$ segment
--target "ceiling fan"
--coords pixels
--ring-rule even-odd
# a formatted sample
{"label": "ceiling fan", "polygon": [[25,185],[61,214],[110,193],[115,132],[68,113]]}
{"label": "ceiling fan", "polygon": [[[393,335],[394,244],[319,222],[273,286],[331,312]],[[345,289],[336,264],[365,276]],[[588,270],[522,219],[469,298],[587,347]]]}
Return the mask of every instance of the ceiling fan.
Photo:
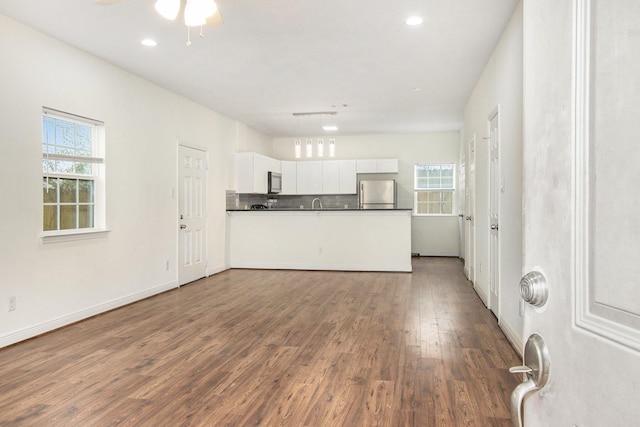
{"label": "ceiling fan", "polygon": [[[182,8],[185,25],[188,27],[206,26],[216,26],[223,23],[222,17],[214,0],[177,0],[156,0],[155,4],[155,8],[158,13],[166,19],[174,21]],[[125,0],[97,0],[95,3],[102,6],[109,6]],[[191,45],[189,40],[186,45]],[[185,3],[183,9],[182,4]]]}

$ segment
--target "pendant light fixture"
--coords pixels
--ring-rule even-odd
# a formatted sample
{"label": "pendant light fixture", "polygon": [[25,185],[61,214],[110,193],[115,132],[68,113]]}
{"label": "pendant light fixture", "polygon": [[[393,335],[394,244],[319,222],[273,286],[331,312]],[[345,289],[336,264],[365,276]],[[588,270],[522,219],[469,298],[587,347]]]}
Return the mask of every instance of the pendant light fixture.
{"label": "pendant light fixture", "polygon": [[300,158],[301,156],[301,141],[299,138],[295,140],[294,144],[294,148],[295,158]]}
{"label": "pendant light fixture", "polygon": [[[320,116],[320,127],[326,132],[337,131],[336,119],[337,113],[336,111],[329,111],[327,112],[307,112],[293,113],[293,116],[298,119],[298,126],[297,133],[300,134],[299,125],[299,117],[304,116],[308,118],[311,116]],[[316,149],[317,157],[324,157],[325,153],[325,142],[324,138],[318,138],[316,141]],[[309,158],[313,157],[313,138],[307,138],[305,142],[305,157]],[[302,144],[300,139],[296,138],[294,141],[294,153],[296,158],[300,158],[302,154]],[[330,138],[328,141],[328,157],[335,157],[335,138]],[[325,115],[329,117],[330,121],[326,122],[324,117]]]}
{"label": "pendant light fixture", "polygon": [[324,155],[324,139],[321,138],[317,140],[317,153],[318,157],[323,157]]}
{"label": "pendant light fixture", "polygon": [[309,137],[306,141],[306,156],[307,158],[311,158],[313,155],[313,140],[310,138]]}

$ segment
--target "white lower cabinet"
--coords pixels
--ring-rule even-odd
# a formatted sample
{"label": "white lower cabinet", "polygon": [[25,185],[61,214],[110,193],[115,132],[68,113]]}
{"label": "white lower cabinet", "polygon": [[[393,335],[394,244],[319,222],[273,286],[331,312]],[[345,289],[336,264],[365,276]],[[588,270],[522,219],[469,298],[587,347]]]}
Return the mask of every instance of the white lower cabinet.
{"label": "white lower cabinet", "polygon": [[[246,211],[230,212],[230,267],[235,268],[375,271],[411,271],[411,210],[351,211],[319,211],[301,210],[297,211]],[[268,250],[255,242],[277,242],[270,245]]]}

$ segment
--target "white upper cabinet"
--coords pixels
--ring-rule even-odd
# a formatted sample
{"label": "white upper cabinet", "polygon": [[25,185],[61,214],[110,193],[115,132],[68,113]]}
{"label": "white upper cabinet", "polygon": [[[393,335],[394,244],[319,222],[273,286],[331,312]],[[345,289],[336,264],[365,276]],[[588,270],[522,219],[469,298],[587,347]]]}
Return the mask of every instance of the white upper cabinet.
{"label": "white upper cabinet", "polygon": [[310,162],[296,162],[297,178],[296,177],[297,187],[296,194],[310,194]]}
{"label": "white upper cabinet", "polygon": [[282,173],[282,190],[281,194],[288,195],[293,195],[297,194],[297,161],[281,161]]}
{"label": "white upper cabinet", "polygon": [[[328,194],[357,194],[356,160],[329,160],[327,161],[305,161],[291,162],[296,164],[296,193],[282,193],[285,194],[315,195]],[[288,168],[287,162],[283,162],[283,183],[285,178],[284,174],[285,168]]]}
{"label": "white upper cabinet", "polygon": [[377,173],[398,173],[399,169],[398,164],[398,158],[394,159],[376,159],[377,169]]}
{"label": "white upper cabinet", "polygon": [[339,171],[340,171],[339,165],[339,161],[334,160],[332,161],[323,161],[323,194],[336,194],[340,193],[339,183],[340,183]]}
{"label": "white upper cabinet", "polygon": [[368,159],[364,160],[357,160],[357,173],[377,173],[377,161],[374,159]]}
{"label": "white upper cabinet", "polygon": [[362,160],[357,160],[357,173],[398,173],[398,159],[364,159]]}
{"label": "white upper cabinet", "polygon": [[266,194],[268,190],[267,175],[269,171],[282,173],[282,195],[357,194],[357,173],[398,173],[398,159],[335,160],[291,161],[281,161],[253,152],[236,153],[236,163],[237,193],[245,193]]}
{"label": "white upper cabinet", "polygon": [[266,194],[268,190],[268,171],[281,173],[281,161],[257,153],[249,152],[236,153],[236,193],[249,193]]}
{"label": "white upper cabinet", "polygon": [[309,194],[324,194],[323,183],[323,161],[309,161],[309,179]]}
{"label": "white upper cabinet", "polygon": [[339,160],[339,194],[356,194],[357,192],[356,160]]}

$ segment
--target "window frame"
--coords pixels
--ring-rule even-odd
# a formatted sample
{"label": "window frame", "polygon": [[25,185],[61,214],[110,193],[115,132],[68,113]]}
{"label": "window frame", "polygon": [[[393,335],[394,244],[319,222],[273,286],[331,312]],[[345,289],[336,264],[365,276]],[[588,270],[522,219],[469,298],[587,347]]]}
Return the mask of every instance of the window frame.
{"label": "window frame", "polygon": [[[456,164],[452,162],[433,162],[431,163],[420,163],[414,164],[413,179],[414,177],[414,193],[413,210],[412,215],[418,217],[450,217],[457,216],[455,191],[456,189]],[[428,185],[425,187],[419,185],[418,176],[418,169],[427,166],[447,166],[452,168],[451,186],[449,187],[436,186],[430,187]],[[433,194],[438,193],[442,196],[443,194],[447,193],[451,194],[451,213],[427,213],[419,212],[418,207],[420,203],[418,200],[419,194],[429,193]],[[441,199],[440,204],[444,203]]]}
{"label": "window frame", "polygon": [[[75,201],[70,202],[61,201],[59,185],[56,186],[56,194],[55,201],[45,201],[44,192],[41,196],[41,236],[44,243],[101,237],[108,231],[106,227],[105,190],[105,131],[104,122],[48,108],[43,106],[41,118],[42,182],[43,192],[49,179],[56,179],[59,184],[61,179],[75,180]],[[71,154],[63,153],[57,153],[52,148],[60,145],[49,143],[49,133],[45,133],[45,122],[48,118],[89,127],[90,133],[91,150],[90,155],[76,155],[85,150],[70,147]],[[76,206],[75,228],[60,229],[60,206]],[[93,200],[89,202],[81,202],[79,198],[80,191],[79,187],[80,181],[92,181]],[[45,206],[56,206],[56,229],[50,230],[45,230]],[[92,206],[92,227],[80,227],[79,212],[82,206]],[[73,162],[74,166],[73,172],[51,170],[51,161]],[[77,163],[91,164],[91,173],[77,173]]]}

